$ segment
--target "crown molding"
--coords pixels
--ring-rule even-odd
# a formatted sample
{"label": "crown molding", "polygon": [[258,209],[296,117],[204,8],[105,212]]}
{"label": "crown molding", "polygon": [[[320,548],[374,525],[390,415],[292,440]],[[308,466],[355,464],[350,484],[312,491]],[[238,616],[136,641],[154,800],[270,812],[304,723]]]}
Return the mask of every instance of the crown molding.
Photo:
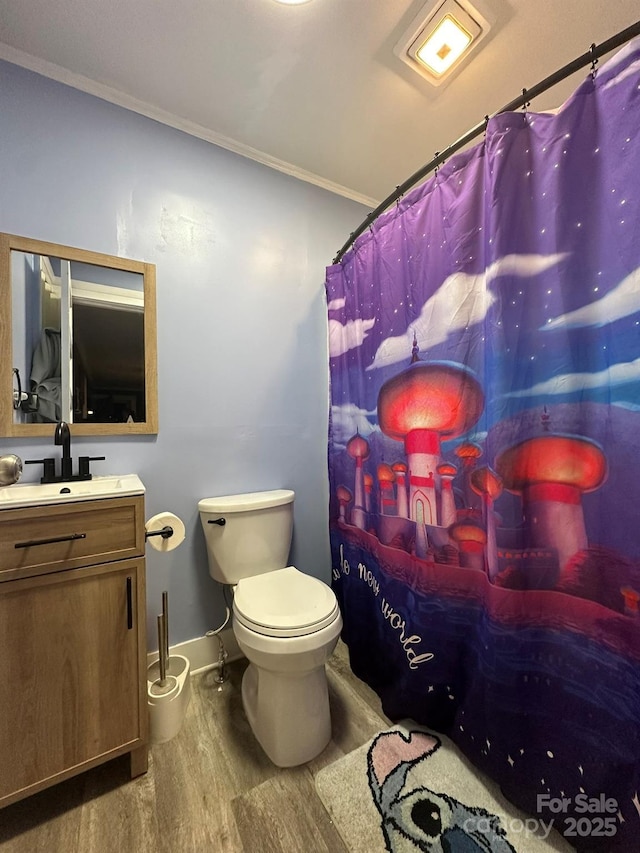
{"label": "crown molding", "polygon": [[339,184],[333,182],[225,136],[123,93],[116,89],[97,82],[52,63],[24,52],[0,42],[0,58],[31,71],[178,130],[305,182],[309,183],[373,209],[378,205],[378,201]]}

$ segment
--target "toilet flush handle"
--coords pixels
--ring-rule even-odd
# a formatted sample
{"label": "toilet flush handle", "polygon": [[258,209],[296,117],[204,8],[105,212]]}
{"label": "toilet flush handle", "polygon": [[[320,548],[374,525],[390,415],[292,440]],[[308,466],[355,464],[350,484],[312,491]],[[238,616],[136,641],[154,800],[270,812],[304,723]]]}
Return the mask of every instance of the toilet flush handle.
{"label": "toilet flush handle", "polygon": [[215,524],[219,526],[224,526],[226,523],[226,519],[223,517],[220,518],[207,520],[209,524]]}

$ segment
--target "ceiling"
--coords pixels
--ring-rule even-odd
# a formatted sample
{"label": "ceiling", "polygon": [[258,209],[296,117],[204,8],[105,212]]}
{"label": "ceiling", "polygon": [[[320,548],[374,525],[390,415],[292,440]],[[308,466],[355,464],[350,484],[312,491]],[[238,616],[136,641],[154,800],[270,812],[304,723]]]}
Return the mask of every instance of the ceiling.
{"label": "ceiling", "polygon": [[[490,33],[465,67],[443,86],[435,88],[394,55],[394,47],[423,6],[426,0],[315,0],[296,7],[265,0],[59,0],[0,0],[0,57],[19,64],[364,203],[374,205],[440,151],[473,126],[566,63],[640,18],[636,0],[473,0],[480,12],[494,22]],[[587,71],[583,71],[534,102],[530,110],[548,109],[563,102]]]}

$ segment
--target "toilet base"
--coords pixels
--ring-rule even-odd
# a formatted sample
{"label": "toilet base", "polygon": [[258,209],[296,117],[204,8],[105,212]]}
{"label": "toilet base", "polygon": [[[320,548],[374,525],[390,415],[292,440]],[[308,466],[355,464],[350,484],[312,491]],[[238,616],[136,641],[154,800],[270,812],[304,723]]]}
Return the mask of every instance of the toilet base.
{"label": "toilet base", "polygon": [[244,675],[242,683],[242,697],[244,709],[253,733],[270,760],[279,767],[291,767],[306,763],[318,755],[329,742],[331,735],[331,724],[326,675],[324,664],[308,672],[275,673],[250,663]]}

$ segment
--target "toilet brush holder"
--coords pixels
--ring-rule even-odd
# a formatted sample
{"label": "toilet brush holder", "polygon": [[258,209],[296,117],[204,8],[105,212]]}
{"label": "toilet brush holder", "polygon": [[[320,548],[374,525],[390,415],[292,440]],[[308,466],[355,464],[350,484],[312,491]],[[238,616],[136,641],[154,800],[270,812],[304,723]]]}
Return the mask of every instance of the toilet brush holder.
{"label": "toilet brush holder", "polygon": [[165,679],[160,678],[160,661],[156,661],[147,668],[147,690],[150,724],[150,740],[152,744],[164,743],[173,738],[180,730],[189,704],[191,691],[190,684],[190,661],[182,655],[170,655],[166,662]]}
{"label": "toilet brush holder", "polygon": [[147,668],[147,688],[150,728],[150,740],[152,744],[164,743],[177,735],[181,727],[190,699],[190,661],[182,655],[169,655],[168,622],[168,592],[162,592],[163,613],[158,616],[158,639],[159,659]]}

